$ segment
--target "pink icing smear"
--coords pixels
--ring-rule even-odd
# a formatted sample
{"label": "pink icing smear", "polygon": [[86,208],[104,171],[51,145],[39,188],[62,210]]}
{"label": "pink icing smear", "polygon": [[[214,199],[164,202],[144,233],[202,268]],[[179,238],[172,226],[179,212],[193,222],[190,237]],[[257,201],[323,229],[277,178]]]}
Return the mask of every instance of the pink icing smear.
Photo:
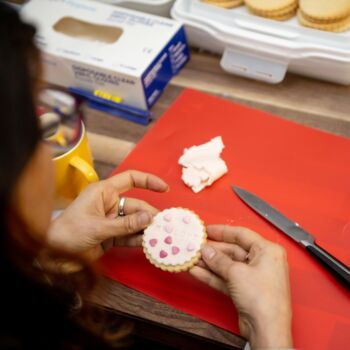
{"label": "pink icing smear", "polygon": [[172,225],[166,225],[164,228],[167,233],[171,233],[173,230],[174,229]]}
{"label": "pink icing smear", "polygon": [[191,222],[191,218],[189,216],[185,216],[183,219],[183,221],[185,224],[189,224]]}
{"label": "pink icing smear", "polygon": [[172,218],[172,216],[169,212],[168,214],[164,215],[163,219],[168,222],[170,222]]}
{"label": "pink icing smear", "polygon": [[195,245],[193,243],[189,243],[187,246],[187,250],[189,251],[193,251],[195,249]]}

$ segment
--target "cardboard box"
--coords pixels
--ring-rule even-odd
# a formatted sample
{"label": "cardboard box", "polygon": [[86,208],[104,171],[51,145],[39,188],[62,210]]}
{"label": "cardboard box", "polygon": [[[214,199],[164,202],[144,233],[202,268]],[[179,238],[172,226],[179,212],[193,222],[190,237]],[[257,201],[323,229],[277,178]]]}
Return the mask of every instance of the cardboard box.
{"label": "cardboard box", "polygon": [[85,89],[90,91],[99,90],[111,95],[121,97],[123,103],[136,107],[147,110],[154,104],[171,78],[179,72],[189,58],[189,52],[184,29],[181,24],[173,20],[88,0],[31,0],[21,8],[21,15],[23,19],[34,24],[38,29],[36,40],[38,47],[43,51],[44,79],[50,83],[65,87],[76,87]]}

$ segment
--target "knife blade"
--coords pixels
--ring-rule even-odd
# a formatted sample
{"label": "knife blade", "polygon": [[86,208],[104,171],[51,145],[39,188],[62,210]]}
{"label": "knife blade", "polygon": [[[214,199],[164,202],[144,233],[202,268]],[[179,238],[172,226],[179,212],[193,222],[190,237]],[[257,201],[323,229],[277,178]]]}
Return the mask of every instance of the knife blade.
{"label": "knife blade", "polygon": [[321,263],[350,290],[350,269],[340,261],[315,243],[315,238],[298,224],[298,223],[288,218],[268,203],[254,194],[246,190],[236,186],[232,186],[233,191],[236,193],[241,200],[256,212],[302,246]]}

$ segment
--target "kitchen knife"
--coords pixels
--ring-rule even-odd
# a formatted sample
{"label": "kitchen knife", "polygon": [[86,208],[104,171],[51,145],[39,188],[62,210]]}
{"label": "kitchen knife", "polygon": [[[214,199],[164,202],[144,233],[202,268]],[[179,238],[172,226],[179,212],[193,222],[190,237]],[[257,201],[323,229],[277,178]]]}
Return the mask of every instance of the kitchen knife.
{"label": "kitchen knife", "polygon": [[336,277],[350,290],[350,270],[348,267],[333,256],[315,243],[315,238],[307,232],[297,223],[291,220],[256,195],[236,186],[232,186],[233,191],[239,196],[241,200],[247,204],[251,208],[267,220],[305,248],[311,254],[321,262]]}

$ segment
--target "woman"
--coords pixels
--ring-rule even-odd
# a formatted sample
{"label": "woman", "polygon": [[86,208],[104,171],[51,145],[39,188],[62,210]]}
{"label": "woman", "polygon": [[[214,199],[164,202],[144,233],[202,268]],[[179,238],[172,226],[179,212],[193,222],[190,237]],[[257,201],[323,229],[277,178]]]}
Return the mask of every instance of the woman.
{"label": "woman", "polygon": [[[81,306],[79,296],[90,290],[94,282],[94,276],[88,264],[99,259],[112,244],[131,246],[140,245],[140,232],[149,224],[157,210],[147,203],[129,197],[125,205],[125,216],[116,218],[121,193],[133,187],[137,187],[159,192],[168,191],[168,185],[156,176],[135,171],[126,172],[88,187],[56,220],[51,223],[53,203],[52,163],[50,149],[41,139],[41,133],[35,111],[37,85],[36,78],[40,76],[40,56],[33,44],[34,28],[21,22],[16,12],[4,4],[0,4],[0,103],[2,116],[0,120],[0,168],[0,271],[3,282],[1,289],[3,304],[1,309],[0,348],[19,349],[29,348],[40,349],[102,349],[112,345],[121,345],[127,331],[123,325],[111,337],[107,337],[103,323],[90,321],[91,310],[85,305]],[[208,234],[212,241],[203,248],[203,261],[191,270],[192,276],[230,295],[239,313],[239,322],[242,335],[248,338],[253,348],[287,348],[292,346],[291,333],[291,313],[287,264],[284,250],[248,229],[217,225],[208,227]]]}

